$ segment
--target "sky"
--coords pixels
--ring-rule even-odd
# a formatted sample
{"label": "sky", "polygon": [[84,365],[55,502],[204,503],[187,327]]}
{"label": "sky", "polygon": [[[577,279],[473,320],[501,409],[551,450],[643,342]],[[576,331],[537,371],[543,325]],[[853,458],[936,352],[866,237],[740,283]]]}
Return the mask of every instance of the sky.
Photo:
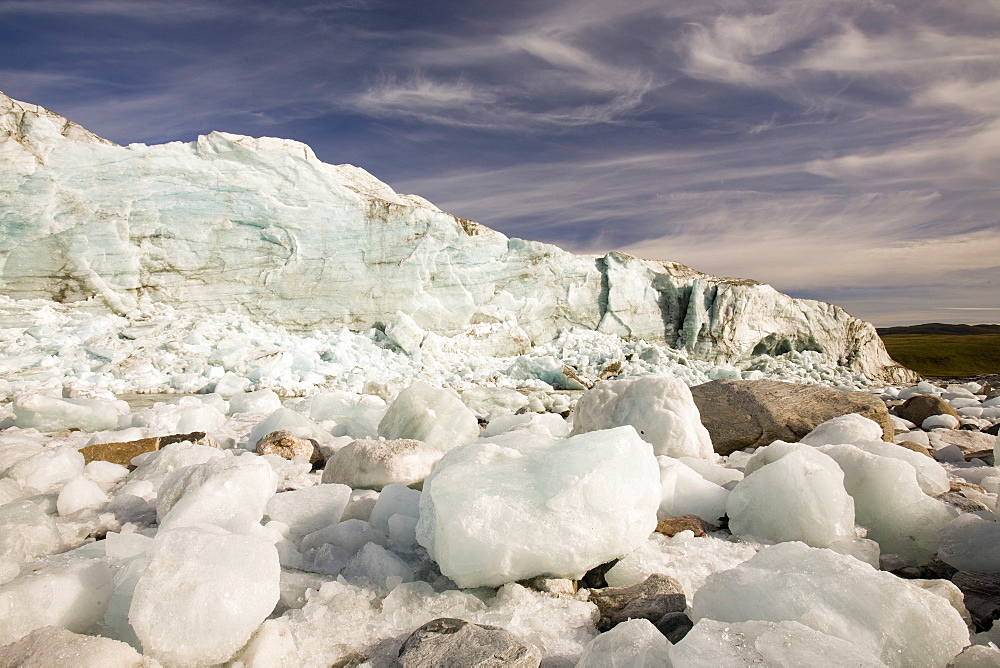
{"label": "sky", "polygon": [[360,165],[401,193],[418,193],[454,215],[479,221],[510,236],[545,241],[582,254],[621,250],[643,258],[677,261],[708,273],[761,280],[791,295],[832,302],[879,326],[933,322],[1000,323],[1000,0],[189,0],[0,0],[0,90],[14,98],[46,107],[117,143],[187,141],[213,130],[303,140],[326,162]]}

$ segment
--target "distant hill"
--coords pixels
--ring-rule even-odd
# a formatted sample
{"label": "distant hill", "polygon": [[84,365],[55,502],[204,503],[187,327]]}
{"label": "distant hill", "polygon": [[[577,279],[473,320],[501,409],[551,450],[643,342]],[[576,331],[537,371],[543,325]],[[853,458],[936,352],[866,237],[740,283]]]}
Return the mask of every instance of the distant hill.
{"label": "distant hill", "polygon": [[960,324],[928,323],[919,325],[876,328],[880,336],[905,334],[906,335],[968,335],[991,334],[1000,334],[1000,324],[982,324],[976,325]]}

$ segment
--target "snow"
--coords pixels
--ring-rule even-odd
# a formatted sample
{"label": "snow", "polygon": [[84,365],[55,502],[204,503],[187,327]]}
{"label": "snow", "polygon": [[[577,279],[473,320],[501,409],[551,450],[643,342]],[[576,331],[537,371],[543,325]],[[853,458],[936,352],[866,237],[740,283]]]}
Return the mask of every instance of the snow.
{"label": "snow", "polygon": [[631,426],[588,433],[557,441],[502,436],[449,451],[424,483],[416,537],[445,574],[461,587],[490,586],[540,575],[578,578],[591,568],[621,556],[640,546],[656,525],[656,512],[660,502],[659,471],[651,448]]}

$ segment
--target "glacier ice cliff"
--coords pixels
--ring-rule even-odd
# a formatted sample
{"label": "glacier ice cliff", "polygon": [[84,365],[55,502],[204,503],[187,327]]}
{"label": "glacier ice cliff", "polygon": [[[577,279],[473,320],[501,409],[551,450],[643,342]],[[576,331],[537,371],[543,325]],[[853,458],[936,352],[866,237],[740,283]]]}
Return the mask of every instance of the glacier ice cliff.
{"label": "glacier ice cliff", "polygon": [[676,263],[642,260],[616,251],[603,256],[575,255],[548,244],[511,238],[477,223],[452,216],[417,195],[399,195],[360,167],[323,164],[306,144],[290,140],[214,132],[187,143],[118,146],[41,107],[0,95],[0,291],[14,299],[41,298],[70,303],[96,298],[118,313],[128,314],[144,299],[209,312],[232,310],[296,329],[335,325],[361,330],[390,323],[402,311],[424,330],[451,337],[491,323],[506,333],[481,343],[497,354],[518,354],[531,345],[551,341],[561,329],[582,328],[668,345],[695,359],[745,366],[758,356],[815,350],[831,363],[874,380],[905,382],[916,376],[890,359],[871,325],[830,304],[791,298],[762,283],[706,275]]}

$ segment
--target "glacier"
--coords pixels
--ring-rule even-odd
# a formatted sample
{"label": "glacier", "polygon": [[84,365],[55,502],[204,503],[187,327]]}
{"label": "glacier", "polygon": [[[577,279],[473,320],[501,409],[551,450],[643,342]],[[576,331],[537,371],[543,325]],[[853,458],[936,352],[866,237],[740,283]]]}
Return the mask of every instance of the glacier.
{"label": "glacier", "polygon": [[688,359],[751,370],[759,359],[805,354],[820,358],[824,365],[875,382],[906,383],[917,377],[890,359],[871,325],[828,303],[791,298],[758,281],[710,276],[674,262],[645,260],[615,251],[602,256],[575,255],[552,245],[507,237],[483,225],[448,214],[417,195],[401,195],[358,166],[324,164],[307,145],[292,140],[214,132],[185,143],[117,145],[38,105],[15,101],[0,92],[0,290],[14,300],[42,299],[103,309],[122,316],[141,317],[145,304],[160,303],[204,314],[234,313],[299,332],[318,327],[407,331],[412,350],[443,345],[440,337],[451,337],[485,355],[518,356],[571,330],[587,330],[669,347]]}

